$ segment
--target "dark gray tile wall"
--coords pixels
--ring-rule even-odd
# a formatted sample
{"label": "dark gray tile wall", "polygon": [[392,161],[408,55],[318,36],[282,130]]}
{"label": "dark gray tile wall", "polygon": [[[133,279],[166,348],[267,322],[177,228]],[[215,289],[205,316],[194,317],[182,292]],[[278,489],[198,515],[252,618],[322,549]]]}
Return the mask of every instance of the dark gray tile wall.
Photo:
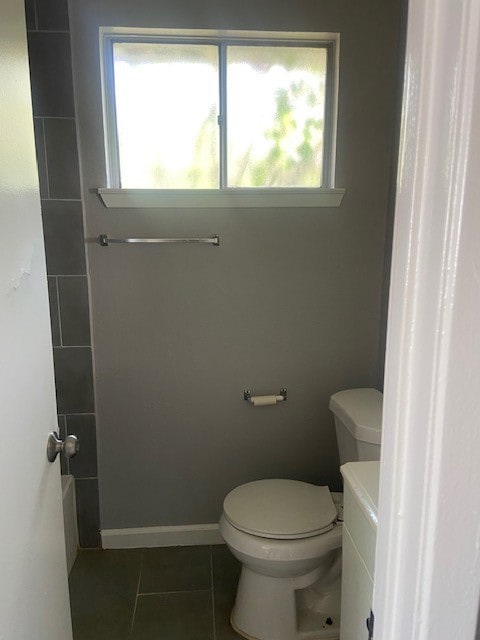
{"label": "dark gray tile wall", "polygon": [[33,30],[37,28],[36,10],[35,5],[35,0],[25,0],[26,21],[26,25],[28,30]]}
{"label": "dark gray tile wall", "polygon": [[57,278],[53,277],[47,277],[48,284],[50,315],[53,347],[61,345],[60,328],[60,320],[58,304],[58,289]]}
{"label": "dark gray tile wall", "polygon": [[34,129],[36,152],[39,176],[39,180],[40,194],[41,198],[48,198],[49,191],[47,171],[45,139],[44,120],[41,118],[34,118]]}
{"label": "dark gray tile wall", "polygon": [[98,478],[76,478],[76,496],[79,538],[81,547],[86,548],[95,548],[101,546],[99,537],[99,501]]}
{"label": "dark gray tile wall", "polygon": [[92,370],[91,347],[54,347],[54,362],[58,412],[62,414],[73,413],[94,413],[93,381]]}
{"label": "dark gray tile wall", "polygon": [[36,11],[38,23],[38,29],[44,30],[69,31],[68,0],[37,0],[37,4]]}
{"label": "dark gray tile wall", "polygon": [[98,481],[95,413],[88,297],[82,203],[80,197],[80,180],[72,80],[70,38],[67,0],[25,0],[35,135],[48,279],[57,400],[59,435],[77,434],[81,443],[78,456],[68,461],[62,456],[61,464],[62,474],[71,473],[76,477],[77,506],[80,546],[86,548],[100,547]]}
{"label": "dark gray tile wall", "polygon": [[71,118],[49,118],[44,121],[45,133],[46,161],[48,168],[48,182],[50,198],[59,199],[80,199],[80,189],[78,159],[75,120]]}
{"label": "dark gray tile wall", "polygon": [[[67,434],[66,427],[66,415],[58,415],[58,432],[61,439],[64,440]],[[61,474],[65,475],[69,474],[69,460],[65,456],[61,455],[60,458],[61,470]]]}
{"label": "dark gray tile wall", "polygon": [[81,201],[47,200],[42,200],[42,213],[47,264],[47,275],[57,276],[62,275],[74,276],[86,274],[85,249],[83,231],[83,218]]}
{"label": "dark gray tile wall", "polygon": [[66,429],[67,435],[77,435],[80,441],[82,455],[79,455],[69,460],[69,471],[77,478],[96,480],[98,475],[97,466],[96,431],[96,423],[94,414],[70,414],[66,416]]}
{"label": "dark gray tile wall", "polygon": [[57,278],[61,321],[63,342],[64,346],[79,346],[90,345],[90,329],[88,299],[88,285],[86,276],[73,277],[69,276],[65,277],[62,276]]}
{"label": "dark gray tile wall", "polygon": [[33,108],[35,117],[41,114],[47,117],[74,117],[74,106],[71,67],[70,38],[68,33],[29,31],[28,38],[28,44],[30,60]]}

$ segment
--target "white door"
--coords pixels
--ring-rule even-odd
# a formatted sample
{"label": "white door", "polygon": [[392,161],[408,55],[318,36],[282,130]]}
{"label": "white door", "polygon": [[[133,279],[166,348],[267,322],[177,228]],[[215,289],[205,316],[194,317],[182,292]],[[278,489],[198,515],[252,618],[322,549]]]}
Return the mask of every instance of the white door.
{"label": "white door", "polygon": [[375,638],[382,640],[472,640],[475,634],[480,592],[480,77],[480,0],[409,0],[402,133],[392,262],[383,421],[381,475],[374,596]]}
{"label": "white door", "polygon": [[35,160],[24,9],[23,0],[2,0],[0,7],[0,415],[1,434],[0,455],[0,640],[68,640],[72,638],[66,567],[59,462],[49,464],[46,457],[47,435],[56,426],[56,414],[46,275],[37,172]]}

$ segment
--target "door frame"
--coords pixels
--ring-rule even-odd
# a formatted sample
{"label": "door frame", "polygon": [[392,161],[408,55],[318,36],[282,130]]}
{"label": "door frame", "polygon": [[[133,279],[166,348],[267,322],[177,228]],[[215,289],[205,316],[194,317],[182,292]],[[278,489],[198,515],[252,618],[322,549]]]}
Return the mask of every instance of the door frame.
{"label": "door frame", "polygon": [[480,0],[409,0],[404,91],[388,320],[379,511],[374,599],[375,637],[381,640],[472,640],[476,630],[480,583],[480,186]]}

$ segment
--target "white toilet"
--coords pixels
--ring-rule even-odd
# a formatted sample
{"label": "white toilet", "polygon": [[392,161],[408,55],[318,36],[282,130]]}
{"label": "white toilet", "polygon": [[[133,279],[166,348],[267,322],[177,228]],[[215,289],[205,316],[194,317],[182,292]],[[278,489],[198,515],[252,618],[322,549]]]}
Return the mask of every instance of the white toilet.
{"label": "white toilet", "polygon": [[[243,564],[234,607],[231,616],[231,624],[238,633],[251,640],[325,640],[339,637],[342,526],[340,494],[332,494],[328,488],[287,479],[269,479],[252,482],[239,486],[225,497],[220,524],[221,534],[233,554]],[[361,460],[378,460],[380,456],[382,394],[374,389],[353,389],[336,393],[331,397],[329,406],[334,415],[341,464]]]}

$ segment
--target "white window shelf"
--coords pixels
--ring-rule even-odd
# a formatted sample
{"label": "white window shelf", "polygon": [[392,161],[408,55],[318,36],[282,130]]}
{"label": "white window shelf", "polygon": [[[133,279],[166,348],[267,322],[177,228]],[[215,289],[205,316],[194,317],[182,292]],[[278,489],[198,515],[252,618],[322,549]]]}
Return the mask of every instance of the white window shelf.
{"label": "white window shelf", "polygon": [[195,208],[229,208],[233,209],[244,208],[299,208],[340,207],[346,189],[337,188],[333,189],[263,189],[255,190],[233,189],[211,190],[182,190],[130,189],[99,188],[98,193],[106,208]]}

